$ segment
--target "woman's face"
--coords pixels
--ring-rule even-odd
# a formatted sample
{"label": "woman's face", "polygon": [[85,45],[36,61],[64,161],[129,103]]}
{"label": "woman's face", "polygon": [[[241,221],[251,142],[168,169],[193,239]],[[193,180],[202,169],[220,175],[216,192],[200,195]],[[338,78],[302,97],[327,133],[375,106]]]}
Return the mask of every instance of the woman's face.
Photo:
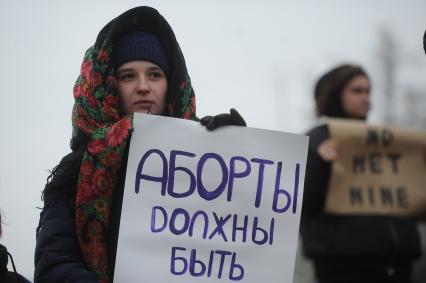
{"label": "woman's face", "polygon": [[141,60],[127,62],[120,66],[117,71],[116,76],[118,87],[118,93],[126,114],[131,114],[135,112],[158,114],[163,113],[165,106],[165,102],[168,84],[165,74],[159,66],[152,62]]}
{"label": "woman's face", "polygon": [[351,118],[360,119],[366,119],[368,113],[370,108],[370,102],[369,98],[370,90],[370,85],[369,81],[365,75],[359,75],[355,77],[344,87],[341,98],[342,106],[347,115]]}

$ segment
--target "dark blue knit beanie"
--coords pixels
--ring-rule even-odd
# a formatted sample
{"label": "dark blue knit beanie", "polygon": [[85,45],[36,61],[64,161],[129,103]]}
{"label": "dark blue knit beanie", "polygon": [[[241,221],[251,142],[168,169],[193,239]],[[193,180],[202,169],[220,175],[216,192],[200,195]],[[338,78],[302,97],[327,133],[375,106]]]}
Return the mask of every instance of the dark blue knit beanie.
{"label": "dark blue knit beanie", "polygon": [[146,60],[156,64],[168,75],[169,71],[169,66],[167,58],[163,48],[159,40],[154,35],[144,32],[137,31],[130,33],[119,39],[114,48],[113,61],[116,69],[125,63],[134,60]]}

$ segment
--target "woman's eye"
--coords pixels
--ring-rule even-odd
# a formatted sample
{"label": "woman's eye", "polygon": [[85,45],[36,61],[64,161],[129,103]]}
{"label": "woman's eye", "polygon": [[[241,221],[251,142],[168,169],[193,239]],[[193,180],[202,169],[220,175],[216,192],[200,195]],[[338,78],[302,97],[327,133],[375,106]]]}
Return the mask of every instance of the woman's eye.
{"label": "woman's eye", "polygon": [[360,87],[361,88],[356,87],[358,88],[353,88],[352,91],[353,92],[357,94],[368,93],[369,93],[369,89]]}
{"label": "woman's eye", "polygon": [[148,74],[151,79],[158,79],[163,77],[163,74],[161,72],[153,71]]}
{"label": "woman's eye", "polygon": [[125,74],[120,74],[119,76],[119,80],[130,80],[135,77],[134,76],[132,73],[123,73]]}

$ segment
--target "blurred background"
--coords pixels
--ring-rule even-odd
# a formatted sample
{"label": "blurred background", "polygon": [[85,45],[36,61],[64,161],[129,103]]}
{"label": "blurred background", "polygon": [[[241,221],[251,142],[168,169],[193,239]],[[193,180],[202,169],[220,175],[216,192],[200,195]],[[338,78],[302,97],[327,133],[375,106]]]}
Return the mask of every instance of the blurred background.
{"label": "blurred background", "polygon": [[[42,203],[40,197],[49,172],[69,150],[71,131],[72,87],[78,75],[85,50],[94,43],[97,33],[109,20],[130,8],[141,5],[153,6],[169,21],[182,48],[197,96],[197,112],[199,116],[228,112],[230,107],[235,107],[252,127],[296,133],[303,133],[315,123],[313,96],[313,86],[320,75],[337,64],[354,63],[362,65],[371,76],[373,109],[369,121],[426,129],[426,57],[421,43],[426,26],[426,0],[380,0],[370,1],[324,0],[274,1],[225,0],[205,1],[190,0],[124,1],[100,0],[82,1],[38,0],[0,0],[0,33],[2,38],[0,48],[0,126],[2,132],[0,142],[0,207],[4,229],[1,241],[13,255],[19,272],[32,279],[36,228]],[[310,263],[300,253],[297,257],[294,282],[313,282]],[[415,282],[423,282],[426,277],[426,255],[416,263]],[[426,229],[422,223],[423,250],[426,254]]]}

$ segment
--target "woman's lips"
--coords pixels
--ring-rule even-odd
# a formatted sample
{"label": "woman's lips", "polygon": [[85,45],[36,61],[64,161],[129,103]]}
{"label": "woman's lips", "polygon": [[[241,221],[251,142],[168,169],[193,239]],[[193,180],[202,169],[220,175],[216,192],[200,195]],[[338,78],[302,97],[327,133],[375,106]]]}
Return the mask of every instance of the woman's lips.
{"label": "woman's lips", "polygon": [[138,101],[133,104],[133,112],[147,113],[151,113],[151,110],[154,103],[151,101]]}
{"label": "woman's lips", "polygon": [[139,102],[135,102],[134,105],[140,107],[150,108],[153,104],[153,102],[151,101],[137,101]]}

